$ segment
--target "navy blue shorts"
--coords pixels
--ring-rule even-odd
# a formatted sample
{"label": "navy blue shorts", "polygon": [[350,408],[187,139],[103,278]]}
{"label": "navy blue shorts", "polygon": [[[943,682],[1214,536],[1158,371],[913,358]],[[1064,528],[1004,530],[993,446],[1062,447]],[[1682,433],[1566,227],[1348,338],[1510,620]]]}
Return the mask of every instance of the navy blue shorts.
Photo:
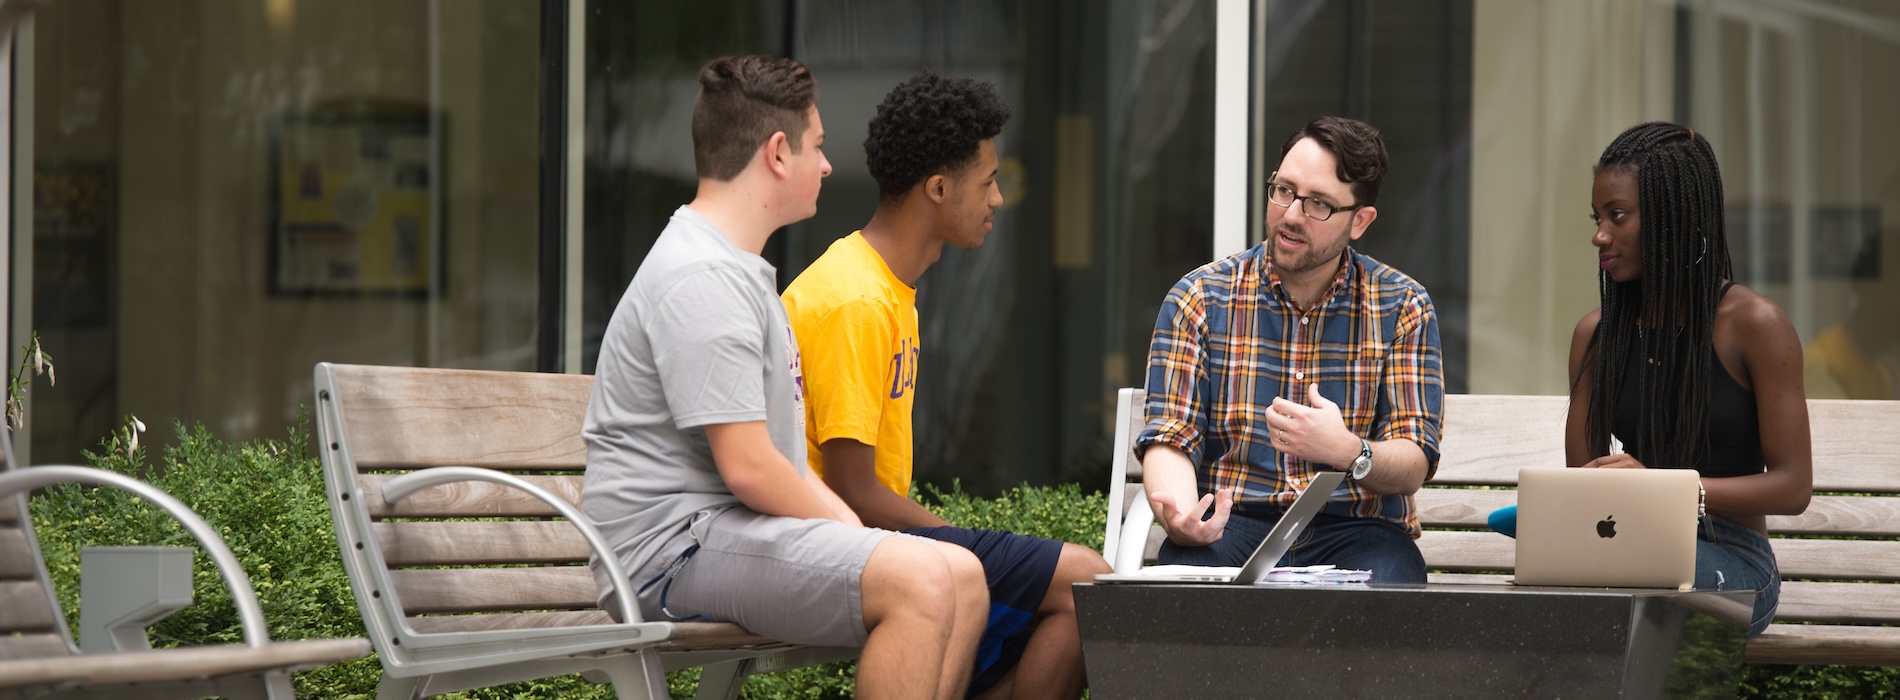
{"label": "navy blue shorts", "polygon": [[962,546],[970,551],[982,562],[990,594],[990,609],[988,623],[979,645],[968,695],[974,696],[992,687],[1017,665],[1032,630],[1031,623],[1047,592],[1062,549],[1061,541],[1004,532],[946,526],[942,527],[908,528],[902,532]]}

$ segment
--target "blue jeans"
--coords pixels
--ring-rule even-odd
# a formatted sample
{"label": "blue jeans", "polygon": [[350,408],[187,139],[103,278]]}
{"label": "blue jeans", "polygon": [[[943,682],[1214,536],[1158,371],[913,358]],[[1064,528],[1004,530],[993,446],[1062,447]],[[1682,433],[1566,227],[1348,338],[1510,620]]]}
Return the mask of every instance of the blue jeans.
{"label": "blue jeans", "polygon": [[1768,538],[1755,530],[1716,516],[1704,516],[1699,524],[1696,557],[1695,588],[1707,590],[1752,590],[1757,592],[1748,634],[1751,638],[1762,633],[1771,622],[1778,603],[1778,595],[1781,582],[1775,557]]}
{"label": "blue jeans", "polygon": [[[1290,566],[1330,564],[1343,568],[1371,570],[1373,583],[1423,583],[1426,579],[1423,557],[1410,535],[1400,525],[1382,520],[1319,514],[1309,523],[1277,565]],[[1221,539],[1206,547],[1183,547],[1164,540],[1157,555],[1157,563],[1217,566],[1238,566],[1244,563],[1278,521],[1279,515],[1259,516],[1232,512]]]}
{"label": "blue jeans", "polygon": [[[1696,564],[1694,586],[1697,590],[1751,590],[1757,592],[1748,633],[1751,638],[1760,634],[1771,622],[1778,603],[1780,580],[1776,560],[1768,538],[1756,531],[1720,517],[1704,515],[1700,520],[1697,530]],[[1493,511],[1488,520],[1491,527],[1506,535],[1515,537],[1516,505]]]}

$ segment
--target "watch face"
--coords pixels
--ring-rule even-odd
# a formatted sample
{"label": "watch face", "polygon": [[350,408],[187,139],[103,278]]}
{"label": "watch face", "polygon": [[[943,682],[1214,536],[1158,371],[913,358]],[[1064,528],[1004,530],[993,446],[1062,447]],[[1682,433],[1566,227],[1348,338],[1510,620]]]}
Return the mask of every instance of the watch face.
{"label": "watch face", "polygon": [[1356,480],[1361,479],[1369,475],[1372,466],[1372,462],[1369,444],[1362,440],[1362,450],[1360,454],[1353,462],[1351,472],[1351,477]]}

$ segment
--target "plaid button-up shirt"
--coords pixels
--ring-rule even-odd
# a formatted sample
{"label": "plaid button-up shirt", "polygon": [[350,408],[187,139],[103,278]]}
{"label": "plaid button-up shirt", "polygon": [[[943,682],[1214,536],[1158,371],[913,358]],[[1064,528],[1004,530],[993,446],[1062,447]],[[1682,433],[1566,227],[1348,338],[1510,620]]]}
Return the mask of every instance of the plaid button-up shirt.
{"label": "plaid button-up shirt", "polygon": [[[1294,308],[1262,245],[1193,270],[1171,289],[1162,305],[1149,351],[1145,431],[1136,440],[1138,452],[1157,442],[1180,448],[1193,461],[1201,493],[1232,486],[1236,511],[1268,516],[1283,512],[1317,472],[1330,467],[1285,456],[1272,446],[1265,417],[1276,396],[1307,405],[1307,384],[1318,382],[1321,394],[1339,405],[1348,430],[1369,440],[1408,439],[1420,445],[1428,459],[1428,479],[1438,465],[1443,393],[1439,332],[1432,302],[1423,286],[1395,269],[1348,248],[1347,261],[1319,303],[1302,313]],[[1386,519],[1404,527],[1416,537],[1420,531],[1411,496],[1378,496],[1349,480],[1324,511],[1339,516]]]}

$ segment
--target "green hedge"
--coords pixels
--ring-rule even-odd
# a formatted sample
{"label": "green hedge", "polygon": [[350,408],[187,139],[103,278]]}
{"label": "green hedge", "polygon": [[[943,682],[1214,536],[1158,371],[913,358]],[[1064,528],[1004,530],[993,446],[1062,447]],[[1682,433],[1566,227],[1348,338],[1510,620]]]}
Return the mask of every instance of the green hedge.
{"label": "green hedge", "polygon": [[[237,443],[215,437],[204,426],[175,426],[178,442],[154,465],[143,448],[127,450],[127,436],[115,436],[89,457],[91,465],[145,479],[192,507],[219,531],[249,573],[275,640],[360,636],[364,631],[340,561],[307,418],[301,418],[283,438]],[[78,628],[79,548],[98,545],[195,545],[187,533],[160,510],[116,490],[61,485],[33,498],[30,510],[71,627]],[[995,499],[972,496],[955,484],[946,492],[927,486],[911,495],[948,521],[967,527],[1008,530],[1101,548],[1106,497],[1068,485],[1015,488]],[[1750,666],[1738,694],[1746,698],[1896,697],[1900,669],[1815,666]],[[151,631],[155,647],[237,642],[241,639],[234,607],[210,561],[200,553],[195,569],[195,604],[157,624]],[[741,697],[783,699],[850,698],[854,664],[847,662],[749,678]],[[373,657],[296,674],[299,698],[373,698],[381,669]],[[611,689],[568,676],[448,695],[452,698],[612,698]],[[689,698],[698,678],[696,670],[668,674],[674,697]]]}
{"label": "green hedge", "polygon": [[[364,631],[339,555],[317,460],[308,456],[309,422],[301,419],[283,439],[240,444],[218,438],[201,424],[190,430],[177,426],[178,445],[167,449],[161,464],[153,468],[143,447],[125,452],[126,440],[109,441],[99,452],[87,455],[92,466],[145,479],[190,506],[219,532],[244,567],[256,591],[273,640],[362,636]],[[196,546],[195,540],[164,511],[122,491],[73,485],[54,486],[31,500],[30,508],[45,558],[71,628],[78,630],[80,548],[101,545]],[[149,631],[155,647],[242,642],[233,602],[211,560],[199,551],[194,567],[194,604],[157,623]],[[298,697],[327,698],[372,698],[381,668],[372,657],[295,674]]]}

